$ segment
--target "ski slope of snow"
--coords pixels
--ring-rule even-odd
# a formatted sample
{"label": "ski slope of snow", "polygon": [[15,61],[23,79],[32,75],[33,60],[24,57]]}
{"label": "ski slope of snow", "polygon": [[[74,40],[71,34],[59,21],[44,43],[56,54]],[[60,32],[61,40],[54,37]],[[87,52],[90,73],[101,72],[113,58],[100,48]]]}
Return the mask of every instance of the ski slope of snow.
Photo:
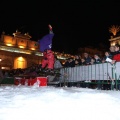
{"label": "ski slope of snow", "polygon": [[120,120],[120,91],[104,90],[91,89],[87,88],[67,87],[58,87],[46,86],[42,87],[32,86],[16,86],[13,85],[9,86],[0,86],[0,120]]}

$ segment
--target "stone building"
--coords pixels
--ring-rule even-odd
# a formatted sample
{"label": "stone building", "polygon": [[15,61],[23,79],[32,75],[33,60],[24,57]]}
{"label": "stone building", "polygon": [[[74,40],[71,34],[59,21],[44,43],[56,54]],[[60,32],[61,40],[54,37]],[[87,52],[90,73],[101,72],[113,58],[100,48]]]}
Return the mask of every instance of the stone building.
{"label": "stone building", "polygon": [[110,46],[114,46],[115,44],[119,44],[120,46],[120,36],[115,36],[117,37],[112,37],[109,39],[110,43]]}

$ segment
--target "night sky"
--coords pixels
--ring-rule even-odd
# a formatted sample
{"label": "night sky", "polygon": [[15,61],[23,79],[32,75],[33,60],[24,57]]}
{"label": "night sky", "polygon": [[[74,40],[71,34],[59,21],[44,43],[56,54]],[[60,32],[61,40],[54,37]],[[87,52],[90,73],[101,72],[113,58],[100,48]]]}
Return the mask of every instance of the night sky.
{"label": "night sky", "polygon": [[98,46],[103,45],[107,48],[109,48],[109,42],[110,36],[113,34],[109,33],[109,28],[113,25],[120,25],[120,2],[113,0],[114,1],[103,2],[100,0],[81,0],[61,1],[57,1],[59,0],[54,1],[48,0],[50,1],[28,1],[28,2],[16,0],[15,2],[7,1],[9,2],[3,1],[1,1],[0,14],[0,32],[5,31],[6,34],[12,35],[16,30],[17,28],[21,33],[25,33],[27,32],[32,36],[31,40],[33,40],[37,41],[49,32],[48,28],[48,24],[51,24],[53,26],[53,30],[55,34],[54,38],[53,39],[53,45],[52,49],[55,51],[68,53],[73,54],[76,52],[79,47],[91,46],[96,47],[100,47]]}

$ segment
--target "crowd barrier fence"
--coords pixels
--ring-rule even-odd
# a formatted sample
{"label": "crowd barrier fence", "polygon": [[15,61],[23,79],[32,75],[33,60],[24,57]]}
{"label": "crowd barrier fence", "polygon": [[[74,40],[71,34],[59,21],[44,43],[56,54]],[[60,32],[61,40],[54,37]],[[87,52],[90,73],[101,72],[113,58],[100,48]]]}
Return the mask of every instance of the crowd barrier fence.
{"label": "crowd barrier fence", "polygon": [[111,89],[117,88],[115,89],[120,89],[120,62],[116,62],[115,64],[107,63],[95,64],[91,65],[87,65],[72,67],[61,68],[60,71],[61,76],[59,78],[60,82],[65,84],[68,83],[80,83],[84,82],[85,83],[90,84],[93,82],[91,81],[96,81],[97,84],[107,84],[106,81],[110,81],[111,87]]}

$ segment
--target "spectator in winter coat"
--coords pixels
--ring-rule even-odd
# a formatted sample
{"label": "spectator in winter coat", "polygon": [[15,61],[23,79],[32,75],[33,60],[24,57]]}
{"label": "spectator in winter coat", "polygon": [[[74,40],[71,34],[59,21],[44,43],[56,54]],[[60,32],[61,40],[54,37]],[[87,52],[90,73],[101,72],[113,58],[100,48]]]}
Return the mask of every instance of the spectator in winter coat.
{"label": "spectator in winter coat", "polygon": [[91,65],[95,64],[95,59],[93,58],[91,58],[91,62],[90,63]]}
{"label": "spectator in winter coat", "polygon": [[62,66],[66,67],[69,67],[69,59],[70,58],[66,59],[64,65]]}
{"label": "spectator in winter coat", "polygon": [[68,67],[75,67],[75,60],[73,58],[69,58],[68,63]]}
{"label": "spectator in winter coat", "polygon": [[115,55],[116,51],[115,50],[115,46],[110,46],[109,51],[110,49],[110,55],[113,57]]}
{"label": "spectator in winter coat", "polygon": [[81,65],[86,65],[85,59],[83,57],[81,60]]}
{"label": "spectator in winter coat", "polygon": [[57,57],[58,56],[55,56],[54,69],[59,69],[63,67],[60,61]]}
{"label": "spectator in winter coat", "polygon": [[101,59],[98,54],[95,54],[94,57],[94,61],[95,59],[94,63],[97,64],[101,63],[102,62]]}
{"label": "spectator in winter coat", "polygon": [[88,53],[84,53],[84,57],[86,65],[90,65],[91,64],[90,61],[91,63],[91,58]]}
{"label": "spectator in winter coat", "polygon": [[112,59],[113,56],[112,56],[108,50],[107,52],[106,50],[105,55],[102,60],[102,63],[107,62],[106,59],[108,58]]}
{"label": "spectator in winter coat", "polygon": [[116,44],[115,47],[115,55],[114,55],[111,63],[114,64],[116,62],[120,62],[120,45]]}
{"label": "spectator in winter coat", "polygon": [[75,55],[75,61],[74,59],[75,63],[75,66],[77,66],[81,65],[81,57],[79,55]]}

